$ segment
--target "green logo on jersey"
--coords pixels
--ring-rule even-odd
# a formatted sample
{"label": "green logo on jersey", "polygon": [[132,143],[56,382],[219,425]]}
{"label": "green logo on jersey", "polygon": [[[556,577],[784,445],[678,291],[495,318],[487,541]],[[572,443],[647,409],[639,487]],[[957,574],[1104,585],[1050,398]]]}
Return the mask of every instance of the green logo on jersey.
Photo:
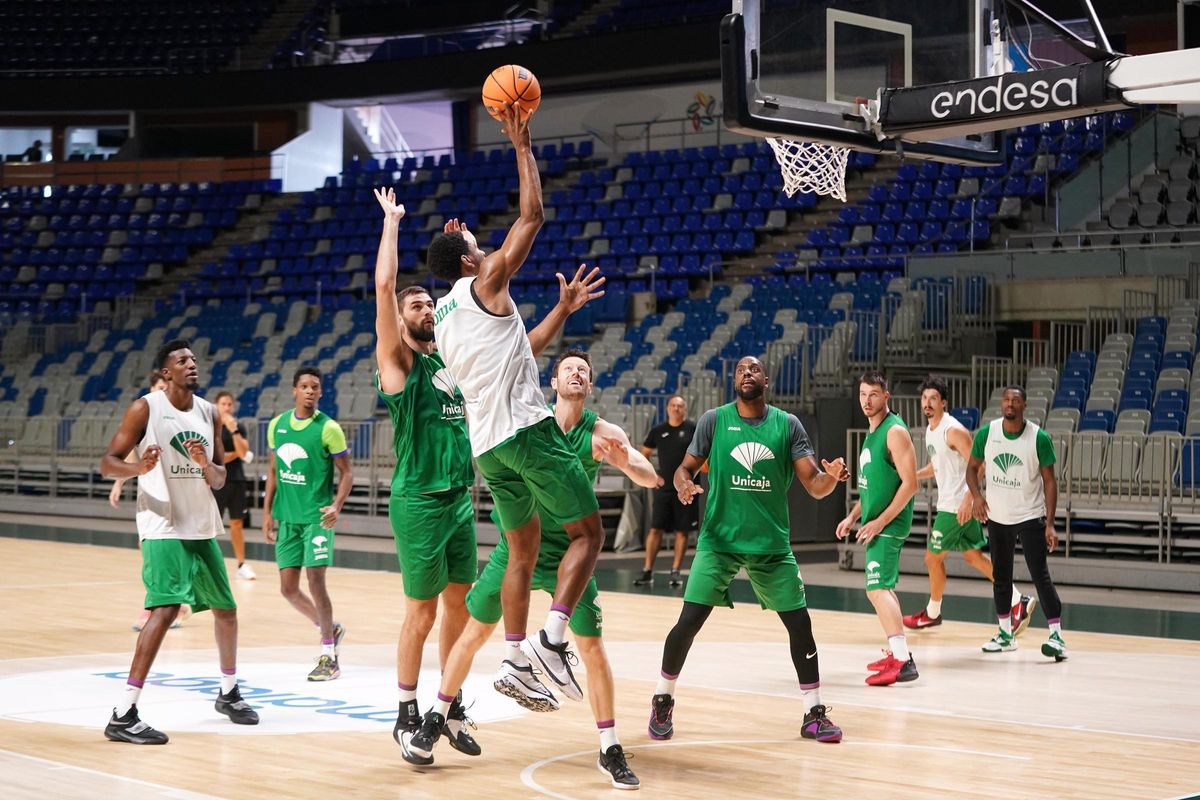
{"label": "green logo on jersey", "polygon": [[452,299],[447,303],[435,311],[435,325],[440,324],[448,314],[458,306],[456,299]]}
{"label": "green logo on jersey", "polygon": [[170,441],[170,445],[179,453],[190,459],[190,455],[187,449],[184,445],[185,441],[196,439],[200,440],[206,448],[209,446],[208,440],[202,435],[194,431],[188,430],[184,430],[175,435]]}
{"label": "green logo on jersey", "polygon": [[997,465],[1003,474],[1007,475],[1009,468],[1015,466],[1023,466],[1023,462],[1017,455],[1010,453],[1000,453],[993,459],[993,463]]}
{"label": "green logo on jersey", "polygon": [[936,450],[932,444],[927,444],[926,448],[928,457],[932,459],[936,454]]}

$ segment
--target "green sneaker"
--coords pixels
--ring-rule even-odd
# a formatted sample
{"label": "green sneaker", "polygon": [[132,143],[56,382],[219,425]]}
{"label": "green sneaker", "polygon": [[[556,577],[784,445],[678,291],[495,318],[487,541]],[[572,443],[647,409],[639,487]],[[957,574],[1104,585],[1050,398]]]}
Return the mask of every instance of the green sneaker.
{"label": "green sneaker", "polygon": [[1017,643],[1013,635],[1000,629],[994,637],[982,646],[982,651],[986,653],[993,653],[1015,651],[1018,647]]}
{"label": "green sneaker", "polygon": [[337,658],[333,656],[321,655],[318,660],[316,667],[310,672],[307,678],[308,681],[328,681],[336,679],[340,676],[340,670]]}
{"label": "green sneaker", "polygon": [[1051,632],[1048,639],[1041,645],[1041,651],[1044,656],[1053,657],[1057,663],[1068,659],[1068,655],[1065,643],[1060,634],[1056,632]]}

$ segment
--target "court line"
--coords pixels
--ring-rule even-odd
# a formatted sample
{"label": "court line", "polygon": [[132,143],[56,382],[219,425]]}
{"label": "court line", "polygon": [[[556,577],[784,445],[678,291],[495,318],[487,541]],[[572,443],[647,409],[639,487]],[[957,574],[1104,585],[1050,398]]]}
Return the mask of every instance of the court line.
{"label": "court line", "polygon": [[193,792],[188,790],[92,769],[71,764],[33,756],[5,749],[0,749],[0,757],[9,756],[25,760],[57,770],[65,769],[145,787],[163,792],[165,797],[176,798],[180,800],[220,800],[215,796]]}
{"label": "court line", "polygon": [[[1032,757],[982,751],[897,743],[863,741],[841,742],[838,746],[858,746],[905,749],[962,754],[1022,761],[1031,761]],[[546,788],[536,781],[533,775],[538,769],[553,763],[583,756],[597,754],[593,748],[546,758],[525,767],[521,773],[521,780],[529,788],[557,800],[575,800],[572,796],[559,793]],[[691,742],[666,742],[625,746],[626,751],[658,748],[736,745],[753,744],[796,744],[800,741],[797,737],[789,739],[753,739],[703,740]]]}

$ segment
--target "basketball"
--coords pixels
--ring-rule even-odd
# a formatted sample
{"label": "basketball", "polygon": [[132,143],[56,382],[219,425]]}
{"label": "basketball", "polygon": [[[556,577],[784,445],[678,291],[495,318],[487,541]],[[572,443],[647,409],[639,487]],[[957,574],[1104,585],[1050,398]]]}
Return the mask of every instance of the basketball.
{"label": "basketball", "polygon": [[541,98],[540,85],[535,75],[528,69],[518,65],[506,65],[497,68],[490,73],[483,86],[482,99],[485,108],[492,118],[500,119],[504,111],[511,103],[516,102],[528,117],[538,109]]}

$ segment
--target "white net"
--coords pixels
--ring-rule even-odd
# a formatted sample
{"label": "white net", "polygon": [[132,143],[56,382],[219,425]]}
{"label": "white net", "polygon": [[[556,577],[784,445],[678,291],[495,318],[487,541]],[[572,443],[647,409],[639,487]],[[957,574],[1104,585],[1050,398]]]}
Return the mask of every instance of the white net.
{"label": "white net", "polygon": [[772,138],[767,138],[774,152],[781,169],[785,192],[789,198],[799,191],[831,196],[845,202],[845,175],[850,148],[828,145],[814,142]]}

